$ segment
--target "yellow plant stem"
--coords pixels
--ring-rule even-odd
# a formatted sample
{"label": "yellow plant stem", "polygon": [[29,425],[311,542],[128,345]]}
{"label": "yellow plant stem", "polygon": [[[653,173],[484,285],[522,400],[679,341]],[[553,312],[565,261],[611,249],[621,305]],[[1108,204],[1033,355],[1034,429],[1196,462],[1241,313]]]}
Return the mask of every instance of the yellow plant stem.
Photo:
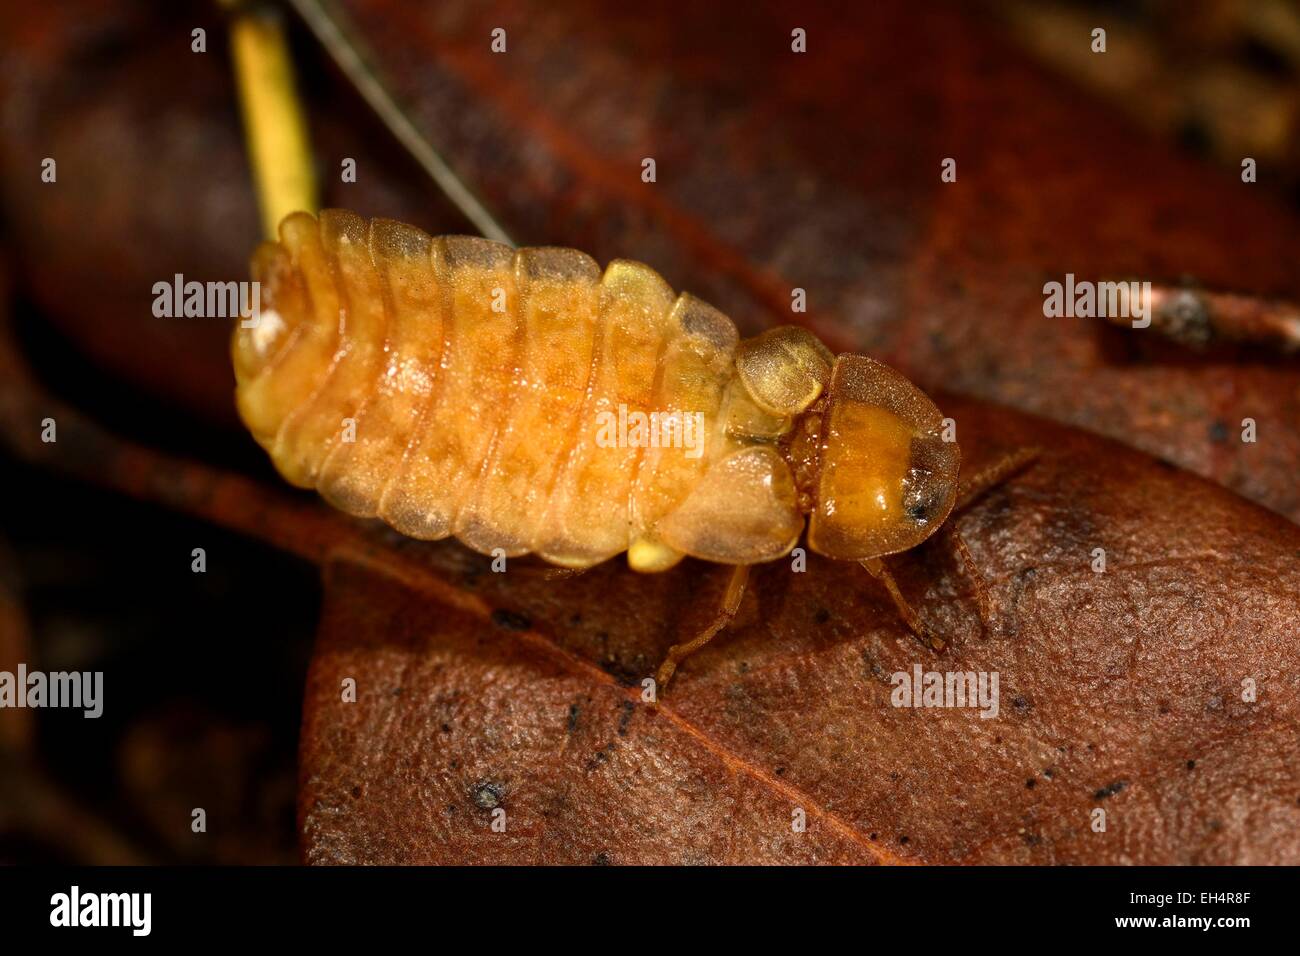
{"label": "yellow plant stem", "polygon": [[318,211],[318,196],[305,118],[296,88],[292,61],[281,18],[277,12],[255,4],[234,4],[235,12],[231,22],[231,47],[251,168],[265,232],[269,238],[275,238],[280,220],[293,211],[305,210],[314,214]]}

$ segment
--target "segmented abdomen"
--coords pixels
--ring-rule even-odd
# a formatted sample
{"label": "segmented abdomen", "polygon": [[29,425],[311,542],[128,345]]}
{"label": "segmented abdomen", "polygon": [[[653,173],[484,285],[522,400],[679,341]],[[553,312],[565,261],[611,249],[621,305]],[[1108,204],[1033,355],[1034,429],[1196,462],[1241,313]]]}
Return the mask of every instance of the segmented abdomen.
{"label": "segmented abdomen", "polygon": [[[636,262],[616,261],[603,271],[581,251],[555,248],[513,249],[478,237],[432,237],[408,225],[329,210],[316,219],[302,212],[284,220],[279,242],[264,243],[253,256],[253,276],[261,284],[262,314],[255,328],[237,328],[233,345],[240,415],[286,478],[356,515],[378,516],[411,537],[434,539],[453,535],[480,552],[536,553],[557,564],[582,568],[619,553],[638,540],[655,542],[663,553],[708,551],[693,539],[717,533],[680,516],[709,467],[748,444],[728,437],[724,419],[738,396],[732,372],[737,333],[729,318],[687,293],[677,297],[653,270]],[[618,420],[620,412],[699,414],[704,424],[705,454],[686,447],[648,447],[602,441],[597,423],[604,411]],[[767,448],[746,450],[742,478],[770,489],[773,469],[785,524],[774,528],[761,500],[746,505],[740,520],[764,523],[762,537],[790,539],[793,492],[779,455]]]}

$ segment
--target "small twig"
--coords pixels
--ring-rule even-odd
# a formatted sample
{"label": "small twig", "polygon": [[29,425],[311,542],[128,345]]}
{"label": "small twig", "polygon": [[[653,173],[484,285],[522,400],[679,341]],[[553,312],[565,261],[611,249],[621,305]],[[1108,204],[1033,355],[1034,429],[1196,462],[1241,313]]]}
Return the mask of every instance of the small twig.
{"label": "small twig", "polygon": [[227,1],[223,5],[236,7],[230,26],[232,55],[251,167],[266,235],[275,239],[280,221],[290,213],[301,210],[316,213],[319,202],[306,123],[296,88],[292,61],[280,15],[272,9]]}
{"label": "small twig", "polygon": [[105,821],[68,795],[32,760],[23,758],[0,746],[0,833],[7,831],[26,835],[35,834],[42,842],[58,847],[77,864],[101,866],[144,865],[155,862],[150,854],[119,833]]}
{"label": "small twig", "polygon": [[341,13],[321,0],[288,0],[344,73],[394,136],[421,166],[448,198],[485,237],[511,245],[515,244],[507,232],[423,135],[418,131],[370,66],[366,57],[352,38],[356,32],[346,28]]}
{"label": "small twig", "polygon": [[[1243,294],[1209,291],[1186,286],[1152,283],[1147,301],[1143,302],[1144,314],[1150,317],[1150,329],[1190,349],[1201,351],[1223,344],[1253,345],[1288,355],[1300,351],[1300,306],[1293,302]],[[1133,320],[1127,315],[1106,318],[1114,324],[1129,328]]]}

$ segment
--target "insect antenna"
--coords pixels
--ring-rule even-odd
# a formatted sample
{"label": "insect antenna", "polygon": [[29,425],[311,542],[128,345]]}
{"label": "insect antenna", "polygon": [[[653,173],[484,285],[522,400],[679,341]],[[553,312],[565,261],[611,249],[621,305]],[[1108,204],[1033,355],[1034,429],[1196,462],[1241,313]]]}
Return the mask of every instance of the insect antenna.
{"label": "insect antenna", "polygon": [[1006,454],[969,477],[962,479],[959,485],[955,504],[948,520],[972,504],[991,489],[1004,482],[1027,467],[1040,457],[1042,450],[1036,447],[1025,447]]}

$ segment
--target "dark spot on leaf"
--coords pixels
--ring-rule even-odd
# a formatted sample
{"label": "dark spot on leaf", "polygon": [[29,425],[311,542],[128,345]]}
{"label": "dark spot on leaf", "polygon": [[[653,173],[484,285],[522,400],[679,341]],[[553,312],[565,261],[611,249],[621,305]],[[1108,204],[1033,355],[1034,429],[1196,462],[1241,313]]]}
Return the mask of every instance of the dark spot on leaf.
{"label": "dark spot on leaf", "polygon": [[611,865],[611,860],[608,853],[602,851],[595,856],[592,861],[593,865],[598,866],[606,866]]}
{"label": "dark spot on leaf", "polygon": [[1097,790],[1094,794],[1094,799],[1099,800],[1105,799],[1118,793],[1125,789],[1128,783],[1125,779],[1113,782],[1107,786]]}
{"label": "dark spot on leaf", "polygon": [[1204,157],[1208,155],[1213,144],[1213,135],[1202,118],[1192,115],[1183,115],[1175,129],[1175,136],[1178,143],[1184,150],[1197,156]]}
{"label": "dark spot on leaf", "polygon": [[475,805],[482,809],[494,809],[501,804],[504,793],[504,789],[500,784],[492,782],[481,782],[473,788],[471,795]]}
{"label": "dark spot on leaf", "polygon": [[864,649],[862,653],[863,658],[871,676],[878,681],[888,684],[893,682],[889,681],[889,676],[876,660],[869,650]]}
{"label": "dark spot on leaf", "polygon": [[501,609],[495,609],[491,615],[492,623],[500,628],[511,631],[526,631],[532,627],[531,619],[525,615]]}
{"label": "dark spot on leaf", "polygon": [[587,761],[585,768],[588,772],[596,770],[603,765],[608,762],[609,756],[615,746],[612,740],[600,750],[595,753],[592,758]]}
{"label": "dark spot on leaf", "polygon": [[631,687],[637,685],[645,675],[648,665],[641,654],[631,661],[625,661],[612,655],[610,657],[598,662],[602,670],[617,681],[622,687]]}
{"label": "dark spot on leaf", "polygon": [[622,703],[622,712],[620,716],[617,731],[620,736],[626,736],[630,722],[635,710],[635,706],[633,702],[625,699]]}

